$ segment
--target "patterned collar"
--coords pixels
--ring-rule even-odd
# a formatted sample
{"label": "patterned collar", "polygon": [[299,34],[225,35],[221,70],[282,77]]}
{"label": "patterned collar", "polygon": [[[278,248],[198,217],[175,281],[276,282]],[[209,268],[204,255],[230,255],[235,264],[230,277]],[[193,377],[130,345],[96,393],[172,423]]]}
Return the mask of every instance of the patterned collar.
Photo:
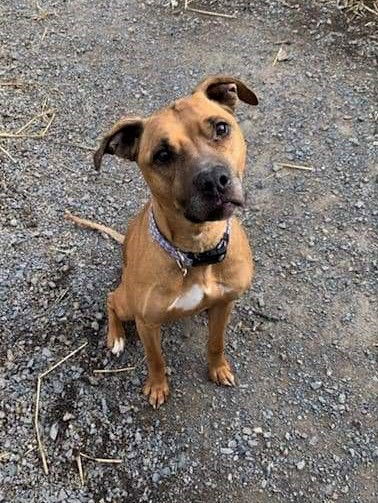
{"label": "patterned collar", "polygon": [[160,232],[153,214],[152,209],[149,210],[149,231],[155,242],[156,242],[175,260],[183,274],[185,276],[189,268],[199,266],[215,264],[223,261],[226,256],[230,235],[230,222],[228,219],[226,229],[221,239],[215,247],[209,250],[199,253],[189,252],[185,252],[179,249],[166,239],[164,235]]}

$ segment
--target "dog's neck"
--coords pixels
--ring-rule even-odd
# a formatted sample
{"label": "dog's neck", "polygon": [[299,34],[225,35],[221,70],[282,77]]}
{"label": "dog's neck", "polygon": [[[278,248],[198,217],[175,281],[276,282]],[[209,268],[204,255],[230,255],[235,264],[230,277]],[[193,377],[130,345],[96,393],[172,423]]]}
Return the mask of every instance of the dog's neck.
{"label": "dog's neck", "polygon": [[199,253],[211,249],[217,245],[221,239],[226,229],[226,221],[207,222],[198,224],[193,223],[188,220],[174,208],[168,208],[160,203],[153,197],[151,203],[152,208],[156,223],[160,231],[165,237],[169,241],[180,250],[185,251]]}

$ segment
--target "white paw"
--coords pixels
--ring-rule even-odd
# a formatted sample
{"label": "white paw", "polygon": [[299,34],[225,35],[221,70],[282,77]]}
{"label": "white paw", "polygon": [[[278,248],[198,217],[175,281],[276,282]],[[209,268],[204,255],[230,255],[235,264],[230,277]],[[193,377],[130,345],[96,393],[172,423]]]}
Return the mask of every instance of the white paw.
{"label": "white paw", "polygon": [[123,338],[120,338],[115,341],[115,342],[112,349],[111,348],[111,352],[117,356],[119,356],[123,351],[125,346],[125,342]]}

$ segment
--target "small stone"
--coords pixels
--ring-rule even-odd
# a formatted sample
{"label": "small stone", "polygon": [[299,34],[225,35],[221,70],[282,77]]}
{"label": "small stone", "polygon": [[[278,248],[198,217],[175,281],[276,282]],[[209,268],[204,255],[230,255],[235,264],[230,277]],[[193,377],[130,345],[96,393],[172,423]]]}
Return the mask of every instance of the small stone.
{"label": "small stone", "polygon": [[64,388],[64,384],[60,381],[54,380],[53,384],[54,392],[59,395],[63,393]]}
{"label": "small stone", "polygon": [[103,318],[103,313],[99,312],[96,312],[95,315],[96,320],[102,320]]}
{"label": "small stone", "polygon": [[162,475],[166,477],[170,476],[171,472],[171,471],[170,467],[164,467],[162,470]]}
{"label": "small stone", "polygon": [[51,353],[50,349],[46,348],[45,346],[42,350],[42,355],[48,358],[51,357]]}
{"label": "small stone", "polygon": [[51,440],[55,441],[57,437],[59,431],[59,427],[57,422],[53,423],[51,427],[49,433],[49,437],[50,435]]}
{"label": "small stone", "polygon": [[152,480],[155,484],[156,483],[159,481],[160,477],[159,473],[158,472],[154,472],[152,476]]}
{"label": "small stone", "polygon": [[11,219],[9,223],[10,226],[15,227],[17,226],[18,222],[16,219]]}
{"label": "small stone", "polygon": [[338,401],[340,404],[344,404],[346,401],[346,397],[345,393],[340,393],[338,397]]}
{"label": "small stone", "polygon": [[252,429],[248,427],[244,427],[242,431],[243,433],[244,434],[248,436],[252,434]]}
{"label": "small stone", "polygon": [[230,455],[234,453],[232,452],[234,452],[232,448],[228,448],[228,447],[226,448],[222,448],[220,449],[221,453],[225,455]]}
{"label": "small stone", "polygon": [[69,412],[65,412],[65,413],[63,417],[63,421],[67,422],[68,421],[74,418],[74,415],[73,414]]}
{"label": "small stone", "polygon": [[321,388],[322,386],[322,382],[320,381],[315,381],[311,383],[310,384],[310,385],[313,390],[317,390]]}
{"label": "small stone", "polygon": [[255,427],[253,430],[254,433],[257,434],[262,434],[263,432],[262,428],[260,427]]}
{"label": "small stone", "polygon": [[91,323],[91,327],[96,331],[100,330],[99,329],[99,325],[98,321],[94,320],[96,321],[94,321]]}
{"label": "small stone", "polygon": [[296,468],[299,470],[303,470],[305,466],[305,464],[306,464],[304,460],[299,461],[296,465]]}
{"label": "small stone", "polygon": [[265,479],[264,478],[261,482],[261,486],[264,490],[266,488],[267,484],[267,480]]}

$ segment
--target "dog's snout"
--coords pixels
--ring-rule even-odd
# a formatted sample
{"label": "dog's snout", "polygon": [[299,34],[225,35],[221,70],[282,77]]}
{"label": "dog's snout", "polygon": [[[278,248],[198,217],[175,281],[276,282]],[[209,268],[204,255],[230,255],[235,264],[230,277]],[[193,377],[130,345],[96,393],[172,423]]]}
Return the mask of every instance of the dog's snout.
{"label": "dog's snout", "polygon": [[195,177],[194,181],[194,185],[203,193],[209,195],[215,195],[218,193],[224,193],[230,184],[231,183],[231,179],[229,171],[226,167],[222,166],[214,166],[216,167],[202,171]]}

